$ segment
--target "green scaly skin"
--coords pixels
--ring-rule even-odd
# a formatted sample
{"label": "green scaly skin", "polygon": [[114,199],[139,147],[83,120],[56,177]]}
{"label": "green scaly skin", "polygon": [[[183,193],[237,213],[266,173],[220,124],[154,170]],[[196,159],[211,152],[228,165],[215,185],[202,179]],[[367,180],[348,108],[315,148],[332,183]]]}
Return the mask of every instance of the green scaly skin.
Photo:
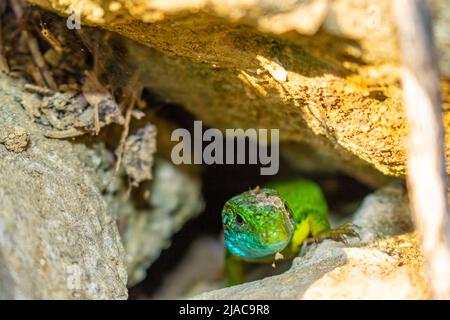
{"label": "green scaly skin", "polygon": [[232,285],[242,283],[244,279],[244,267],[242,262],[261,262],[270,263],[274,261],[276,253],[281,253],[284,258],[291,258],[297,256],[303,243],[318,242],[324,239],[331,239],[346,243],[346,237],[358,236],[352,224],[346,223],[336,229],[331,229],[329,224],[327,203],[319,186],[312,181],[304,180],[295,180],[270,184],[263,188],[256,188],[236,196],[226,202],[222,211],[222,220],[224,229],[226,249],[225,268],[228,278],[228,285]]}

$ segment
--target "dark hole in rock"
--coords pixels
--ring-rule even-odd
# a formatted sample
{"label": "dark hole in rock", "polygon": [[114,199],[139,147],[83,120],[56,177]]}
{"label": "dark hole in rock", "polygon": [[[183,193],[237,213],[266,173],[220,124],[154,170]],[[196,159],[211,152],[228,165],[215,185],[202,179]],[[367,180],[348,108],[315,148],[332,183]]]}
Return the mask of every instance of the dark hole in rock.
{"label": "dark hole in rock", "polygon": [[[298,171],[293,169],[281,156],[280,161],[280,170],[276,176],[260,176],[260,165],[201,165],[201,174],[203,185],[203,194],[205,201],[204,211],[197,217],[187,222],[179,232],[173,236],[170,247],[163,251],[160,256],[150,267],[147,271],[147,276],[145,280],[131,288],[129,292],[130,299],[152,298],[160,289],[166,276],[172,273],[186,255],[193,242],[204,236],[210,236],[220,240],[222,230],[221,219],[221,211],[224,204],[231,197],[256,186],[275,180],[281,180],[295,177],[312,179],[321,185],[326,197],[332,217],[343,217],[351,214],[356,208],[362,198],[373,190],[368,187],[345,175],[339,174],[316,174]],[[174,121],[181,127],[192,129],[194,118],[188,113],[175,105],[162,105],[157,108],[157,115]],[[289,261],[283,269],[277,269],[276,274],[284,271],[290,265]],[[158,98],[147,93],[152,98],[155,102]],[[218,249],[223,251],[223,246]]]}

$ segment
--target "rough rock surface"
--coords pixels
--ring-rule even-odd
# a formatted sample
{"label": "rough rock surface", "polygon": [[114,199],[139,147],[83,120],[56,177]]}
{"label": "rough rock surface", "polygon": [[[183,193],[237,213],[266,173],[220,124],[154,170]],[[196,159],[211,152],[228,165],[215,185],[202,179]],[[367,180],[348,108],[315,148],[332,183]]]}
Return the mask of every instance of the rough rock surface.
{"label": "rough rock surface", "polygon": [[160,159],[156,163],[154,176],[148,201],[151,209],[141,210],[136,210],[122,203],[119,224],[122,220],[126,224],[122,234],[126,255],[127,266],[129,277],[127,285],[131,286],[143,280],[146,276],[146,270],[159,256],[162,250],[170,246],[170,239],[184,224],[188,220],[201,212],[203,208],[203,201],[201,193],[201,185],[199,180],[185,174],[169,162]]}
{"label": "rough rock surface", "polygon": [[[170,239],[183,226],[185,222],[194,217],[202,211],[204,202],[202,196],[201,184],[196,173],[189,174],[161,158],[156,158],[153,166],[151,183],[146,183],[138,189],[128,189],[121,179],[116,179],[110,183],[114,170],[115,160],[111,152],[105,149],[103,144],[94,144],[81,155],[82,162],[87,164],[87,170],[98,187],[102,189],[109,184],[108,191],[103,195],[113,215],[119,226],[120,235],[125,251],[125,258],[129,287],[143,280],[146,276],[147,269],[159,256],[162,251],[170,246]],[[137,196],[139,200],[134,200],[130,191],[140,194],[140,190],[144,193]],[[120,174],[126,175],[126,171],[122,168]]]}
{"label": "rough rock surface", "polygon": [[[405,153],[403,141],[407,131],[406,120],[403,112],[398,51],[390,4],[388,0],[346,1],[258,1],[154,1],[150,0],[130,1],[95,1],[31,0],[35,3],[64,15],[74,11],[81,14],[82,22],[116,32],[144,44],[149,50],[142,52],[136,49],[136,44],[128,45],[128,53],[120,58],[139,65],[144,84],[166,100],[179,103],[208,124],[220,128],[240,127],[249,128],[281,128],[281,141],[305,144],[320,150],[321,156],[331,162],[339,163],[339,169],[366,180],[372,179],[371,166],[386,174],[400,176],[405,175]],[[443,80],[446,127],[450,131],[450,115],[448,106],[450,93],[449,81]],[[449,28],[444,14],[436,15],[436,33]],[[445,37],[438,36],[441,52],[448,51]],[[445,1],[437,1],[434,7],[445,6]],[[444,76],[450,73],[442,62]]]}
{"label": "rough rock surface", "polygon": [[204,292],[222,288],[224,284],[224,272],[223,268],[224,264],[223,239],[208,236],[204,236],[194,240],[190,245],[185,255],[182,260],[176,267],[176,268],[164,276],[162,284],[158,290],[149,298],[152,299],[183,299]]}
{"label": "rough rock surface", "polygon": [[0,145],[0,299],[122,299],[127,297],[126,281],[127,277],[124,260],[124,253],[115,221],[105,201],[85,165],[77,156],[88,151],[86,146],[65,141],[46,139],[39,128],[26,114],[21,104],[26,103],[38,103],[37,97],[23,91],[18,83],[0,75],[0,128],[17,127],[27,132],[28,148],[20,153],[9,151],[4,145]]}
{"label": "rough rock surface", "polygon": [[361,242],[353,240],[350,247],[331,241],[326,241],[307,250],[303,256],[295,258],[291,268],[283,274],[236,286],[205,293],[194,297],[194,299],[421,299],[429,297],[429,295],[422,268],[423,261],[413,232],[406,193],[401,184],[392,184],[367,197],[360,208],[355,214],[353,221],[361,228]]}
{"label": "rough rock surface", "polygon": [[[112,152],[106,149],[103,143],[94,140],[86,144],[45,138],[46,127],[33,123],[29,110],[34,110],[43,102],[38,96],[23,91],[20,83],[0,75],[0,96],[2,103],[0,111],[0,206],[3,210],[0,214],[0,298],[30,298],[43,299],[126,298],[127,292],[125,285],[132,285],[142,280],[146,275],[146,270],[159,255],[161,251],[169,246],[171,236],[181,228],[184,223],[202,210],[201,183],[193,176],[189,176],[169,163],[158,160],[153,175],[153,183],[145,185],[148,203],[137,209],[132,199],[127,195],[127,187],[120,178],[109,184],[116,163]],[[116,225],[116,220],[121,228],[120,237]],[[147,141],[153,149],[155,142]],[[119,174],[125,174],[123,167]],[[24,222],[16,224],[16,219]]]}

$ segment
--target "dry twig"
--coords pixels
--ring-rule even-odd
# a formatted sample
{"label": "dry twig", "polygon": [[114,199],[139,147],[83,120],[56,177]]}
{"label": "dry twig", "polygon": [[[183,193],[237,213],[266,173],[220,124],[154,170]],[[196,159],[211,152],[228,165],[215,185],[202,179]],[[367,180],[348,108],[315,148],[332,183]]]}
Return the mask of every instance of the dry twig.
{"label": "dry twig", "polygon": [[124,127],[121,136],[117,150],[115,152],[117,159],[115,165],[114,171],[114,175],[113,177],[117,174],[120,168],[121,163],[123,154],[124,146],[129,133],[129,126],[131,119],[132,112],[136,104],[137,99],[137,95],[135,93],[131,96],[129,104],[126,111]]}
{"label": "dry twig", "polygon": [[9,73],[9,68],[5,55],[5,53],[3,45],[3,15],[6,9],[6,2],[4,1],[0,1],[0,72]]}
{"label": "dry twig", "polygon": [[447,194],[447,176],[445,164],[445,153],[443,121],[441,108],[439,74],[434,48],[431,21],[426,5],[420,0],[395,0],[394,7],[403,59],[403,73],[402,77],[405,106],[410,128],[408,140],[408,172],[407,179],[411,202],[417,229],[422,245],[431,292],[434,299],[450,299],[450,221]]}
{"label": "dry twig", "polygon": [[114,169],[113,175],[107,185],[107,188],[115,177],[119,171],[121,166],[124,149],[127,137],[128,137],[129,131],[130,122],[132,117],[133,111],[137,103],[140,98],[142,91],[142,86],[138,85],[137,89],[133,89],[138,83],[138,73],[135,73],[130,82],[130,88],[133,90],[130,96],[129,101],[127,108],[125,117],[124,126],[118,146],[115,152],[116,156],[116,161]]}
{"label": "dry twig", "polygon": [[28,92],[35,93],[39,94],[43,96],[52,96],[56,92],[46,87],[42,87],[37,85],[31,84],[25,84],[24,87],[24,89],[28,91]]}
{"label": "dry twig", "polygon": [[[26,30],[22,30],[22,33],[27,43],[30,52],[34,62],[42,74],[43,79],[44,79],[46,84],[50,89],[54,90],[58,89],[57,85],[51,73],[48,68],[42,55],[39,48],[37,40]],[[11,0],[10,3],[15,15],[17,19],[21,19],[23,16],[23,9],[21,0]]]}

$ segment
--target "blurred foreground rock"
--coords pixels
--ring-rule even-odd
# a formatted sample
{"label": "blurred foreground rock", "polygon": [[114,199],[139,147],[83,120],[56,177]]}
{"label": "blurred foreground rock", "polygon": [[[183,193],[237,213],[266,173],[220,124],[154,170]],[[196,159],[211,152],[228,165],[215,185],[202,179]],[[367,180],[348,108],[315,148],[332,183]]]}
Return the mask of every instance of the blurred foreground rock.
{"label": "blurred foreground rock", "polygon": [[366,198],[359,210],[355,213],[354,223],[361,227],[361,243],[357,240],[351,241],[351,247],[346,247],[339,243],[331,241],[326,241],[307,250],[304,255],[294,259],[291,269],[282,274],[241,285],[205,293],[194,297],[194,299],[355,299],[423,299],[430,296],[425,282],[422,267],[423,262],[412,227],[406,192],[400,184],[391,184]]}

